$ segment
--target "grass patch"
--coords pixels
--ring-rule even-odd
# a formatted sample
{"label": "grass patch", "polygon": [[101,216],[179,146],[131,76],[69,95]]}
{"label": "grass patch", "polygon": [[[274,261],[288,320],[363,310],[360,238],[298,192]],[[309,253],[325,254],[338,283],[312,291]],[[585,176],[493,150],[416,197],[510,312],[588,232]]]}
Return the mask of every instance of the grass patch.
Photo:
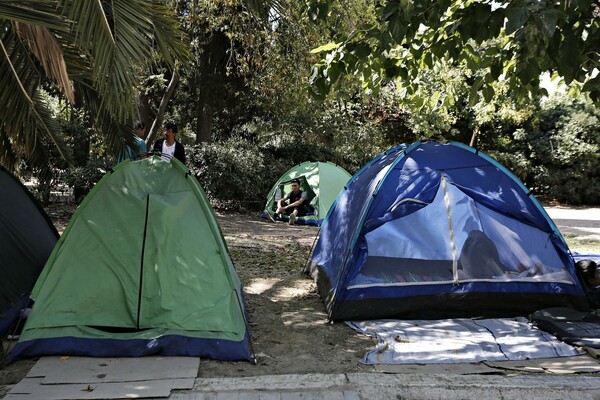
{"label": "grass patch", "polygon": [[571,251],[579,253],[589,253],[600,254],[600,240],[593,239],[579,238],[574,236],[570,236],[564,235],[565,239]]}

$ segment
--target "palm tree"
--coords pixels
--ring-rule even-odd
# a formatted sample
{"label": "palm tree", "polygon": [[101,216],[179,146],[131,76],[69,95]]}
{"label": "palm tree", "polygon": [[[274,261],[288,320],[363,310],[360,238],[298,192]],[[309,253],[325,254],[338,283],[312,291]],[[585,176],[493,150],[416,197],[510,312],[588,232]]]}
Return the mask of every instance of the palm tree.
{"label": "palm tree", "polygon": [[103,133],[107,146],[114,148],[132,133],[131,124],[135,114],[137,71],[150,60],[154,51],[173,69],[177,60],[186,61],[187,49],[175,15],[166,2],[159,0],[40,0],[18,1],[5,0],[0,3],[0,162],[12,170],[19,158],[26,160],[31,166],[42,171],[48,166],[48,144],[53,145],[66,160],[70,157],[62,140],[59,127],[52,115],[43,88],[58,88],[64,99],[88,111],[96,128]]}

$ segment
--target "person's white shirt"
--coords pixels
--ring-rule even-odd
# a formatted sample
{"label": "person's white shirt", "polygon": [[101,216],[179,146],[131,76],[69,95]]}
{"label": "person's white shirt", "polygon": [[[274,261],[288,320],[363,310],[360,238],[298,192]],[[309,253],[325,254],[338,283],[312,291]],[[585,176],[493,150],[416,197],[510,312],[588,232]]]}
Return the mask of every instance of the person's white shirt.
{"label": "person's white shirt", "polygon": [[176,142],[175,142],[170,146],[168,145],[166,140],[164,140],[162,144],[161,157],[163,160],[167,161],[171,161],[171,160],[174,156]]}

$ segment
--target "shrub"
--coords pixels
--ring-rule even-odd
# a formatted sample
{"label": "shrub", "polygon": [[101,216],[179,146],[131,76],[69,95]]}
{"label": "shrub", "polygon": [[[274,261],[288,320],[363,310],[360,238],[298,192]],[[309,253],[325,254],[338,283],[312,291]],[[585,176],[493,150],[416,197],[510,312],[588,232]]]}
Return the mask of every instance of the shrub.
{"label": "shrub", "polygon": [[201,144],[189,147],[186,151],[188,160],[188,167],[200,182],[214,206],[218,208],[232,209],[238,211],[247,209],[252,210],[259,210],[263,205],[276,173],[272,167],[265,160],[265,156],[257,147],[237,138],[233,138],[222,144]]}
{"label": "shrub", "polygon": [[515,141],[526,158],[531,162],[527,178],[538,193],[561,202],[577,205],[585,204],[589,205],[600,204],[600,111],[581,100],[567,99],[546,103],[528,127],[516,131],[514,135]]}
{"label": "shrub", "polygon": [[74,200],[78,203],[91,191],[94,186],[106,173],[113,166],[114,162],[110,159],[102,157],[97,159],[91,160],[84,166],[74,167],[70,167],[64,170],[59,176],[57,183],[63,183],[72,188],[73,192]]}

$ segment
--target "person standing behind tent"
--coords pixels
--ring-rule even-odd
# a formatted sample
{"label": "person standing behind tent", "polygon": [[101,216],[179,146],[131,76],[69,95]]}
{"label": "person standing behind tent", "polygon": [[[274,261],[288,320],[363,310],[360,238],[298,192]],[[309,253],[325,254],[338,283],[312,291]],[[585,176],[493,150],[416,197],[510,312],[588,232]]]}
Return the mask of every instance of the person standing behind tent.
{"label": "person standing behind tent", "polygon": [[584,287],[586,295],[591,307],[595,309],[600,309],[600,269],[594,260],[585,259],[577,262],[576,266]]}
{"label": "person standing behind tent", "polygon": [[164,139],[160,139],[156,141],[153,147],[153,151],[162,155],[163,160],[170,161],[174,157],[176,158],[185,165],[186,161],[185,150],[183,145],[175,139],[177,131],[177,127],[174,123],[168,122],[163,131]]}
{"label": "person standing behind tent", "polygon": [[118,158],[117,163],[119,163],[129,158],[129,159],[133,160],[139,157],[144,157],[147,152],[147,147],[145,142],[146,130],[145,123],[138,121],[135,126],[136,135],[134,139],[135,149],[128,146],[121,152]]}
{"label": "person standing behind tent", "polygon": [[[293,225],[297,217],[306,215],[306,203],[309,201],[306,193],[300,190],[300,181],[294,178],[291,182],[292,191],[281,198],[277,201],[278,208],[275,214],[284,214],[289,215],[289,224]],[[288,200],[290,204],[286,204]]]}

